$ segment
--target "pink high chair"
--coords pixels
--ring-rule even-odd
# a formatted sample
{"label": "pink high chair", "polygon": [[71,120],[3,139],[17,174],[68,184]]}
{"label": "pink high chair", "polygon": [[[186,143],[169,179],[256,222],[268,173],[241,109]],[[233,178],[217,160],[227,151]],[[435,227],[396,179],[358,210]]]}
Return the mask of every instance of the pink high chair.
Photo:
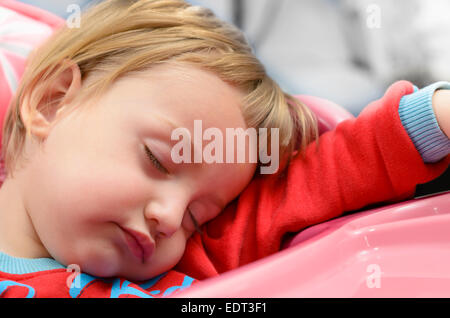
{"label": "pink high chair", "polygon": [[[278,253],[210,279],[203,281],[180,293],[175,297],[394,297],[450,297],[450,192],[379,207],[343,216],[305,229],[287,241]],[[60,18],[38,8],[12,0],[0,0],[0,43],[7,44],[0,47],[0,125],[2,125],[6,109],[24,70],[25,60],[30,50],[38,45],[65,21]],[[333,129],[341,122],[354,116],[340,106],[321,98],[303,95],[297,95],[318,117],[320,134]],[[17,31],[6,34],[1,32],[3,27],[17,24]]]}

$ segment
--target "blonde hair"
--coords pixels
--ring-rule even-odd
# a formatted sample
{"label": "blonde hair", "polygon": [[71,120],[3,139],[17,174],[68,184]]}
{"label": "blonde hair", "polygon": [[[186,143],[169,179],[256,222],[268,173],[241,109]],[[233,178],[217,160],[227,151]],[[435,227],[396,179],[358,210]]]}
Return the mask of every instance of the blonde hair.
{"label": "blonde hair", "polygon": [[279,128],[279,158],[287,160],[283,166],[288,165],[292,158],[301,154],[309,142],[318,139],[317,121],[313,113],[301,102],[281,89],[268,75],[264,67],[254,55],[242,32],[232,25],[219,20],[209,9],[191,5],[182,0],[107,0],[89,9],[81,15],[81,26],[77,28],[69,28],[65,25],[59,29],[42,45],[30,55],[20,85],[13,98],[7,112],[3,129],[2,150],[7,175],[11,174],[22,152],[26,136],[30,136],[29,130],[20,117],[20,110],[24,95],[29,94],[32,87],[38,84],[43,88],[33,92],[33,98],[30,102],[30,110],[36,110],[33,100],[40,100],[49,86],[68,67],[64,62],[67,58],[79,66],[83,81],[92,75],[96,78],[76,98],[75,104],[80,101],[99,96],[117,79],[133,72],[141,72],[157,64],[175,60],[181,62],[189,63],[214,72],[223,80],[244,91],[245,95],[241,111],[247,126],[257,128],[267,128],[267,142],[270,146],[270,128]]}

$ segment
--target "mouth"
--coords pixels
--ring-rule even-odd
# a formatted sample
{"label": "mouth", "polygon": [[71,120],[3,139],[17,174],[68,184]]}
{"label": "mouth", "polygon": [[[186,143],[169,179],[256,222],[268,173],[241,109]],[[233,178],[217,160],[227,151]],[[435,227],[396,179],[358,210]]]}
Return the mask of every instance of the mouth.
{"label": "mouth", "polygon": [[120,226],[119,226],[122,230],[124,234],[126,243],[129,250],[139,261],[143,264],[148,260],[153,253],[156,244],[152,241],[148,235],[132,229]]}

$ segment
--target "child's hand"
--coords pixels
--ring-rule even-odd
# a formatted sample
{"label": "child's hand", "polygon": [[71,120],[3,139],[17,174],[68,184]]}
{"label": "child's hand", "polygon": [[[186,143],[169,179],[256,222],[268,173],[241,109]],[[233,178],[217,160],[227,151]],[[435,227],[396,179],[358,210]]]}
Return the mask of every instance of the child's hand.
{"label": "child's hand", "polygon": [[446,136],[450,138],[450,90],[446,89],[440,89],[435,92],[432,99],[433,107],[438,123],[441,129],[446,135]]}

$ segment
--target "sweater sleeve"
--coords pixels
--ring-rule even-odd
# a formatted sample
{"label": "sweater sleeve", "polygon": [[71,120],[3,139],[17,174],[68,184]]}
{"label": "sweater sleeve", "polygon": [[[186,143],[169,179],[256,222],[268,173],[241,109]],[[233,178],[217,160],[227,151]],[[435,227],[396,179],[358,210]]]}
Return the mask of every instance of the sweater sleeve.
{"label": "sweater sleeve", "polygon": [[432,163],[440,160],[450,153],[450,139],[444,133],[439,126],[432,105],[432,98],[436,89],[450,89],[450,83],[441,81],[428,86],[420,90],[415,87],[415,92],[409,95],[403,96],[400,102],[399,109],[399,115],[403,125],[423,159],[427,163]]}
{"label": "sweater sleeve", "polygon": [[187,252],[180,263],[180,269],[200,279],[230,270],[269,255],[278,251],[286,234],[299,231],[309,226],[323,222],[341,215],[345,212],[357,210],[375,203],[392,203],[413,197],[416,185],[430,181],[442,174],[449,165],[450,155],[435,163],[425,163],[401,122],[398,111],[401,98],[412,93],[415,89],[409,81],[398,81],[390,86],[382,98],[367,105],[357,118],[347,120],[341,123],[334,130],[321,134],[318,145],[315,141],[307,146],[305,158],[295,157],[283,173],[255,176],[238,198],[228,205],[219,216],[203,226],[203,235],[197,234],[188,242]]}

